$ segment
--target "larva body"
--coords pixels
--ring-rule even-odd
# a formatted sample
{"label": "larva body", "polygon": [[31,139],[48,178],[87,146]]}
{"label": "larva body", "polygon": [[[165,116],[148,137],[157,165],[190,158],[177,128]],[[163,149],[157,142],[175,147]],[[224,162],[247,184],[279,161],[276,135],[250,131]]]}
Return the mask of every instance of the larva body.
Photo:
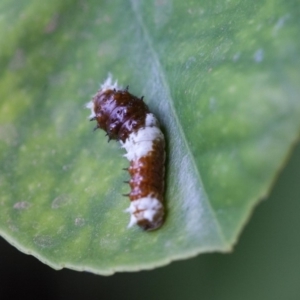
{"label": "larva body", "polygon": [[127,152],[124,156],[131,162],[128,171],[131,177],[129,184],[132,190],[128,195],[131,202],[130,206],[127,210],[131,216],[128,228],[136,224],[146,230],[153,230],[158,228],[163,224],[164,209],[163,204],[164,182],[165,142],[157,120],[147,107],[142,98],[138,98],[129,93],[127,89],[120,89],[116,83],[112,84],[112,80],[110,76],[104,83],[101,88],[93,98],[86,106],[91,109],[90,120],[96,120],[97,124],[96,129],[100,128],[104,130],[110,139],[115,139],[120,141],[121,145]]}

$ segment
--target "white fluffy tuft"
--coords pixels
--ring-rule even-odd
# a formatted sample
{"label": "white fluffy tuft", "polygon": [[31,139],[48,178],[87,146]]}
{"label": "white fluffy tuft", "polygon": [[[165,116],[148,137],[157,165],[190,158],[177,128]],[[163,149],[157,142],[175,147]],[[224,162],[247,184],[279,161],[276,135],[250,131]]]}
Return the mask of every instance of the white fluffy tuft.
{"label": "white fluffy tuft", "polygon": [[105,83],[101,84],[101,90],[103,91],[116,89],[117,90],[121,89],[123,87],[118,86],[117,79],[113,84],[113,79],[111,74],[109,73],[108,77],[107,78],[104,82]]}
{"label": "white fluffy tuft", "polygon": [[163,208],[162,203],[157,199],[150,196],[146,197],[131,201],[131,203],[128,209],[125,210],[131,214],[130,223],[128,224],[128,228],[129,228],[138,223],[139,220],[148,220],[149,222],[153,222],[154,218],[157,214],[161,215],[161,217],[157,219],[157,224],[158,226],[161,222],[162,216],[162,212],[161,214]]}
{"label": "white fluffy tuft", "polygon": [[140,129],[136,132],[131,133],[128,137],[125,142],[120,142],[123,149],[124,147],[127,153],[124,155],[129,161],[136,160],[144,156],[146,156],[151,152],[153,148],[153,144],[154,140],[158,139],[163,140],[164,136],[158,126],[157,128],[158,122],[156,118],[155,118],[153,114],[149,113],[146,117],[145,127]]}
{"label": "white fluffy tuft", "polygon": [[[114,89],[118,90],[123,88],[119,86],[118,87],[117,80],[114,82],[113,81],[112,75],[109,73],[107,78],[100,87],[100,91],[112,90]],[[96,116],[95,112],[94,111],[94,103],[92,100],[85,105],[85,107],[91,110],[91,115],[90,113],[89,119],[90,119]]]}
{"label": "white fluffy tuft", "polygon": [[86,108],[91,110],[91,113],[89,117],[88,118],[90,119],[96,116],[96,115],[94,111],[94,103],[95,102],[91,101],[87,103],[86,104],[85,106]]}

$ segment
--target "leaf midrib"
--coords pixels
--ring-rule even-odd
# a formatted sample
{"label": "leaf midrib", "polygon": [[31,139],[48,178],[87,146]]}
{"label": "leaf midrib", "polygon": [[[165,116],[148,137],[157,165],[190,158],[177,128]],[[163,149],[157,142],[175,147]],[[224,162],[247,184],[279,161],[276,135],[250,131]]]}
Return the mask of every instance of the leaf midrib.
{"label": "leaf midrib", "polygon": [[205,196],[205,201],[207,202],[207,206],[210,210],[211,215],[214,216],[214,221],[218,230],[220,239],[227,249],[231,247],[226,241],[225,235],[223,231],[219,220],[210,202],[205,188],[203,184],[199,170],[195,167],[196,165],[194,158],[188,146],[188,143],[183,131],[181,124],[179,121],[178,116],[174,107],[173,102],[171,96],[170,89],[168,85],[159,59],[154,49],[153,44],[151,40],[150,35],[142,18],[138,10],[138,5],[136,0],[130,0],[131,7],[136,20],[141,29],[143,33],[143,36],[147,44],[153,60],[154,62],[154,66],[159,70],[158,74],[160,74],[161,80],[166,91],[166,94],[168,97],[171,110],[175,119],[175,123],[178,126],[179,134],[181,137],[187,150],[187,156],[191,159],[193,168],[196,175],[203,189],[203,193]]}

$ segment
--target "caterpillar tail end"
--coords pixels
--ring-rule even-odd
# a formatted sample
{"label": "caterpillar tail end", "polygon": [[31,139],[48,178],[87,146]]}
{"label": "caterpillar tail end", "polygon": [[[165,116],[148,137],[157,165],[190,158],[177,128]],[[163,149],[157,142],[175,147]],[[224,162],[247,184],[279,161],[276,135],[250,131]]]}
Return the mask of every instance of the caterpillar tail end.
{"label": "caterpillar tail end", "polygon": [[164,212],[162,204],[158,199],[151,197],[142,198],[135,200],[131,201],[130,207],[125,211],[131,213],[130,221],[127,228],[130,228],[135,225],[137,225],[146,231],[150,231],[158,229],[163,224],[163,220]]}

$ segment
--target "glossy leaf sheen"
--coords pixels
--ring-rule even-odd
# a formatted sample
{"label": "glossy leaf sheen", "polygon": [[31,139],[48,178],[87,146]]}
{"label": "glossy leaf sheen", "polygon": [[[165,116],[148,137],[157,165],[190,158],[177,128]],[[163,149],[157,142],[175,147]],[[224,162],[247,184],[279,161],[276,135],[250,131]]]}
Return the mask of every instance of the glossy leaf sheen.
{"label": "glossy leaf sheen", "polygon": [[[300,74],[299,3],[295,0],[273,0],[254,3],[247,1],[123,1],[31,1],[2,0],[0,6],[0,75],[0,157],[0,233],[22,251],[33,255],[54,268],[65,267],[108,275],[116,271],[148,269],[207,251],[227,251],[231,249],[255,204],[266,195],[299,132],[300,124]],[[130,188],[122,183],[129,178],[121,169],[129,164],[122,156],[123,152],[116,142],[107,143],[104,132],[92,132],[93,125],[86,120],[90,112],[83,108],[110,71],[122,86],[130,85],[130,91],[138,96],[144,95],[148,105],[161,121],[167,142],[166,206],[167,212],[165,225],[158,231],[147,233],[138,228],[126,229],[130,216],[123,211],[129,206],[129,200],[120,196]]]}

